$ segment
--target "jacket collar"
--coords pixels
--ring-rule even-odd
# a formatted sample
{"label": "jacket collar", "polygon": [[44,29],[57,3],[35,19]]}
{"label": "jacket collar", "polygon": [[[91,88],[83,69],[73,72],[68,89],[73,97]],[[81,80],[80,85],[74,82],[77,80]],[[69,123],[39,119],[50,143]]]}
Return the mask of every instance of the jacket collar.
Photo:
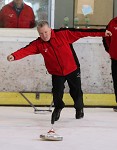
{"label": "jacket collar", "polygon": [[51,29],[51,38],[55,38],[55,33],[53,29]]}
{"label": "jacket collar", "polygon": [[[9,5],[12,7],[14,7],[14,2],[13,1],[8,4]],[[25,7],[25,5],[27,4],[23,3],[23,7]]]}

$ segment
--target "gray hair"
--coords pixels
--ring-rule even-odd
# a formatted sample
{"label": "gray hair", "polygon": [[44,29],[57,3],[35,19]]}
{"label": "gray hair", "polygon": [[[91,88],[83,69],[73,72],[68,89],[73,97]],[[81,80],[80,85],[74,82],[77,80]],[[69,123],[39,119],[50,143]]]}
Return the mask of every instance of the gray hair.
{"label": "gray hair", "polygon": [[44,26],[44,25],[48,25],[49,27],[49,25],[48,21],[44,20],[40,21],[37,23],[37,28],[40,28]]}

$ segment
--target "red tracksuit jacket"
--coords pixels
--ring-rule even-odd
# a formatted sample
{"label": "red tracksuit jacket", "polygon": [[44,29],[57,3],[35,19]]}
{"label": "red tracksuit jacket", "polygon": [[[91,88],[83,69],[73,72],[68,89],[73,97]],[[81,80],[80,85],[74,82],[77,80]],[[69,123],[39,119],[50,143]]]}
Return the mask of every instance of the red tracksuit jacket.
{"label": "red tracksuit jacket", "polygon": [[106,51],[108,51],[108,53],[109,53],[111,58],[115,60],[117,60],[117,17],[113,19],[109,22],[109,23],[107,27],[107,30],[111,31],[112,35],[113,36],[108,37],[104,37],[103,41]]}
{"label": "red tracksuit jacket", "polygon": [[103,29],[102,30],[94,29],[96,30],[91,30],[92,32],[85,30],[79,31],[81,30],[51,30],[51,38],[49,42],[44,42],[40,37],[37,39],[31,42],[30,44],[23,48],[17,51],[12,54],[15,58],[15,60],[16,60],[20,59],[29,55],[35,54],[39,54],[41,53],[43,55],[45,63],[45,65],[49,73],[55,75],[64,76],[69,74],[77,69],[77,67],[73,54],[71,50],[70,44],[74,42],[83,37],[90,36],[105,36],[105,33]]}
{"label": "red tracksuit jacket", "polygon": [[13,2],[12,2],[8,4],[3,7],[0,12],[0,27],[7,28],[33,28],[35,25],[35,18],[34,13],[31,7],[25,4],[24,5],[22,10],[19,16],[16,13],[16,12],[13,7]]}

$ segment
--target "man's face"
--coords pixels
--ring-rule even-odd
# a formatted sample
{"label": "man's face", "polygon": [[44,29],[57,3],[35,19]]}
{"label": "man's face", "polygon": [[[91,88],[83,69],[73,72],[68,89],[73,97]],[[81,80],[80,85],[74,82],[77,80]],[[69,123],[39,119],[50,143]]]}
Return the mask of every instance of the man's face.
{"label": "man's face", "polygon": [[40,36],[43,41],[49,41],[51,37],[51,28],[47,25],[42,26],[44,27],[38,27],[37,29]]}
{"label": "man's face", "polygon": [[23,0],[12,0],[14,1],[16,5],[21,5],[23,2]]}

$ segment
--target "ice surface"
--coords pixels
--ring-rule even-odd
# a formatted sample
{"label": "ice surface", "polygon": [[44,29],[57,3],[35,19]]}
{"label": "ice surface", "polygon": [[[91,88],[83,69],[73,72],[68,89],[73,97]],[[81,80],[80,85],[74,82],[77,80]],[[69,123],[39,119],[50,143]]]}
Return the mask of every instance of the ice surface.
{"label": "ice surface", "polygon": [[114,112],[112,108],[86,108],[84,109],[85,115],[83,119],[77,120],[75,118],[75,109],[73,108],[64,108],[61,113],[61,117],[60,117],[59,121],[55,122],[54,127],[55,132],[63,137],[63,141],[42,141],[39,136],[44,133],[48,132],[51,128],[50,119],[51,121],[51,113],[48,112],[43,114],[34,114],[33,108],[29,107],[0,107],[0,150],[47,150],[45,149],[52,150],[117,150],[117,112]]}

